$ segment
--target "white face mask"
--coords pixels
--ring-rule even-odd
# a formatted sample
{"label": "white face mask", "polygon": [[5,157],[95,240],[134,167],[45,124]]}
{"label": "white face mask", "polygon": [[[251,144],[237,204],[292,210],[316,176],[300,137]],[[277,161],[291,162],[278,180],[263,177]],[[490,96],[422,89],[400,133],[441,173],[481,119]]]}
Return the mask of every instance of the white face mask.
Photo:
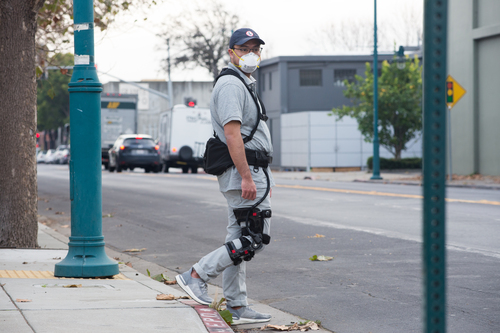
{"label": "white face mask", "polygon": [[253,73],[259,66],[261,60],[259,56],[252,52],[246,54],[240,58],[236,54],[233,49],[233,53],[240,59],[239,65],[237,67],[241,68],[242,71],[249,74]]}

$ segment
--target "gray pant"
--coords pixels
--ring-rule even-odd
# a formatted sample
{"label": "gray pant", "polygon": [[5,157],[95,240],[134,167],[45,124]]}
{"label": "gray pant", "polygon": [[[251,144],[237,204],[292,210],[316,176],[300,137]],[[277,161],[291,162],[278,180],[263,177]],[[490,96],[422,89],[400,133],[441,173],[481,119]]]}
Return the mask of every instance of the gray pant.
{"label": "gray pant", "polygon": [[[246,262],[244,261],[240,264],[235,266],[230,258],[225,244],[205,256],[197,263],[193,267],[203,280],[206,282],[214,278],[223,273],[223,291],[228,305],[232,307],[247,306],[246,277]],[[225,242],[227,242],[238,239],[241,235],[241,229],[236,220],[233,210],[239,208],[250,207],[260,199],[265,193],[265,189],[257,189],[257,195],[256,200],[249,200],[241,198],[242,190],[232,190],[223,193],[228,203],[228,221],[227,234]],[[269,194],[264,201],[258,207],[260,210],[271,209],[271,200]],[[270,235],[270,219],[265,219],[264,233]],[[256,252],[261,252],[263,248]]]}

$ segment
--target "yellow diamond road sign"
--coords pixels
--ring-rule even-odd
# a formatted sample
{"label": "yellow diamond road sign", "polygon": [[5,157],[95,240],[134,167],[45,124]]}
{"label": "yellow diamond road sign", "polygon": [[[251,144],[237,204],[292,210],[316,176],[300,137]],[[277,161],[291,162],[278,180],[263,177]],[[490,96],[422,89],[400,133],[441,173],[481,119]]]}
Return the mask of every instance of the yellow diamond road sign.
{"label": "yellow diamond road sign", "polygon": [[463,96],[466,92],[466,90],[461,86],[449,75],[447,78],[446,83],[446,103],[449,109],[451,109]]}

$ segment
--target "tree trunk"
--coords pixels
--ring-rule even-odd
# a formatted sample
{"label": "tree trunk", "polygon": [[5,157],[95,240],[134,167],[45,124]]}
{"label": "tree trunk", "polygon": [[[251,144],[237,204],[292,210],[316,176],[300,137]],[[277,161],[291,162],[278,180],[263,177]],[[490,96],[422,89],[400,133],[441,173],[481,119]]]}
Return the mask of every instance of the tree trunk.
{"label": "tree trunk", "polygon": [[0,163],[0,247],[33,248],[37,246],[37,194],[36,161],[35,153],[37,124],[36,117],[35,41],[37,11],[43,4],[44,0],[0,0]]}

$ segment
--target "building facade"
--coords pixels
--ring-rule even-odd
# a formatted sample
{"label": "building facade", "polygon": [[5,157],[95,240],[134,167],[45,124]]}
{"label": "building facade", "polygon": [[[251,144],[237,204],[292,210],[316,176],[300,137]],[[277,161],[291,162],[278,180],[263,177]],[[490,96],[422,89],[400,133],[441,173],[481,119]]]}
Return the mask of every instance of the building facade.
{"label": "building facade", "polygon": [[500,67],[498,63],[500,56],[500,0],[451,0],[447,3],[449,7],[448,24],[448,73],[466,90],[466,94],[457,103],[450,112],[451,146],[451,158],[453,173],[464,175],[476,173],[487,175],[500,175],[500,92]]}
{"label": "building facade", "polygon": [[[345,80],[354,81],[356,75],[365,76],[366,63],[373,63],[373,55],[343,55],[341,56],[293,56],[277,57],[263,61],[256,75],[259,93],[266,107],[269,118],[268,122],[273,140],[274,151],[273,166],[282,168],[333,167],[366,167],[366,158],[372,155],[372,145],[364,141],[355,121],[346,117],[340,122],[326,115],[334,108],[352,104],[343,94]],[[421,156],[421,144],[414,142],[409,145],[413,149],[404,156]],[[388,54],[379,54],[379,69],[382,61],[393,61],[393,53]],[[393,157],[388,151],[381,147],[380,152],[381,157]],[[290,116],[295,113],[302,115]],[[312,117],[306,114],[313,113]]]}
{"label": "building facade", "polygon": [[[103,85],[103,93],[138,94],[138,110],[137,129],[139,133],[151,135],[154,139],[158,138],[159,132],[158,126],[161,113],[169,110],[170,106],[169,101],[164,98],[137,87],[133,85],[121,82],[109,82]],[[173,97],[173,105],[185,103],[185,99],[192,98],[196,100],[199,107],[209,107],[212,85],[212,81],[172,81]],[[164,94],[168,95],[168,81],[145,81],[133,82],[143,87],[158,91]]]}

